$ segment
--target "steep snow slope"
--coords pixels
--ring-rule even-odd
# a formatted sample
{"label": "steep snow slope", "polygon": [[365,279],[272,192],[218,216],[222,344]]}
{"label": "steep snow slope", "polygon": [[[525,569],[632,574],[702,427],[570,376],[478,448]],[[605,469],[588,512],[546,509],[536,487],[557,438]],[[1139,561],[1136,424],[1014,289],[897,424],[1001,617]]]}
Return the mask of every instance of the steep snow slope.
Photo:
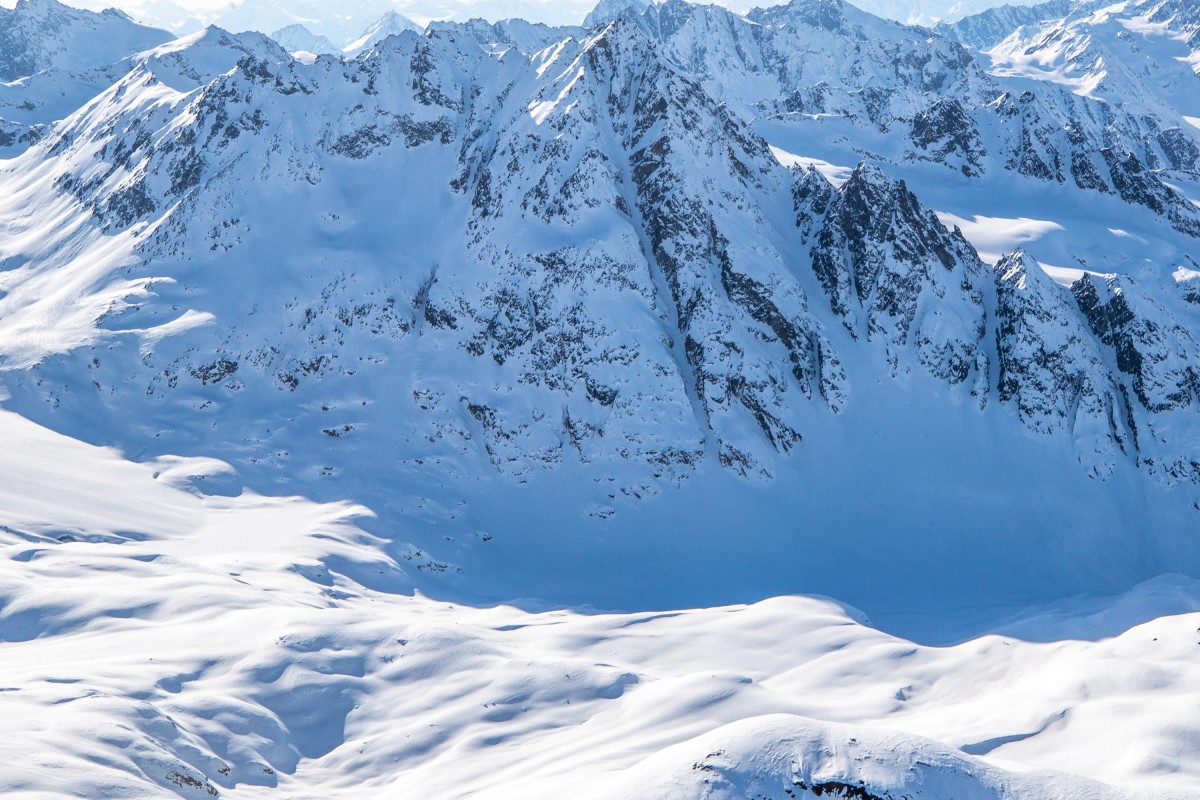
{"label": "steep snow slope", "polygon": [[860,613],[829,600],[791,597],[745,606],[620,615],[502,606],[474,608],[413,592],[422,584],[398,540],[373,538],[358,527],[364,508],[229,492],[230,467],[214,460],[172,458],[137,465],[2,413],[0,462],[8,479],[0,490],[0,628],[5,656],[0,671],[7,712],[0,721],[1,789],[10,797],[447,797],[809,798],[854,791],[854,797],[1101,798],[1197,798],[1195,626],[1200,620],[1200,585],[1181,578],[1163,578],[1116,598],[1079,598],[1023,612],[989,634],[937,646],[912,643],[870,628]]}

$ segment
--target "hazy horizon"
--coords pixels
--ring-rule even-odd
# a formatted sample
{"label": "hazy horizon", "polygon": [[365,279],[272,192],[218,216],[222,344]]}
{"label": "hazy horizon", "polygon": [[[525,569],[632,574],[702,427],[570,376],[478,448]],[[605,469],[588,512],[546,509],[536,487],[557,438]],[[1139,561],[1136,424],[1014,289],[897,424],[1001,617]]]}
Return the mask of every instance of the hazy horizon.
{"label": "hazy horizon", "polygon": [[[598,0],[355,0],[349,3],[330,0],[130,0],[60,0],[66,4],[94,11],[115,7],[142,23],[167,29],[177,34],[189,33],[209,24],[261,31],[268,34],[288,25],[298,23],[335,40],[358,35],[387,11],[395,11],[423,26],[434,20],[463,20],[479,16],[492,22],[511,17],[554,25],[580,24]],[[931,22],[940,18],[951,19],[1003,4],[1006,0],[860,0],[849,3],[872,13],[906,22]],[[736,0],[694,0],[701,3],[716,4],[741,13],[755,7],[778,5],[784,2]],[[17,0],[0,0],[0,7],[14,8]],[[1017,4],[1029,4],[1033,0],[1007,0]]]}

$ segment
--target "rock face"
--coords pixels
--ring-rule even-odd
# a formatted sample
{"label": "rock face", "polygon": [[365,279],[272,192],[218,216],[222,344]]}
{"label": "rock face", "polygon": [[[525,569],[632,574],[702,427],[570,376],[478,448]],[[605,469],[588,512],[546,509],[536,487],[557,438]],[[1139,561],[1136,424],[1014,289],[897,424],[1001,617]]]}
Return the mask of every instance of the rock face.
{"label": "rock face", "polygon": [[1101,348],[1067,290],[1051,281],[1037,263],[1022,251],[1002,259],[996,266],[997,308],[998,399],[1014,407],[1023,423],[1032,430],[1050,436],[1067,435],[1079,442],[1083,460],[1096,475],[1110,475],[1118,458],[1137,453],[1136,429],[1128,397],[1114,380]]}
{"label": "rock face", "polygon": [[933,214],[923,208],[903,182],[889,180],[878,168],[861,165],[841,188],[835,191],[812,169],[799,179],[794,192],[799,227],[807,228],[813,267],[829,299],[830,306],[853,336],[883,345],[893,374],[908,369],[914,359],[935,376],[951,384],[969,384],[982,396],[987,395],[988,359],[981,345],[987,326],[990,273],[959,232],[949,233]]}
{"label": "rock face", "polygon": [[1200,399],[1200,346],[1191,327],[1127,277],[1098,278],[1089,274],[1072,285],[1071,290],[1094,335],[1108,350],[1110,363],[1115,364],[1118,384],[1134,411],[1130,416],[1131,426],[1140,426],[1140,434],[1135,430],[1141,460],[1149,469],[1170,482],[1195,482],[1200,475],[1200,459],[1196,458],[1194,426]]}

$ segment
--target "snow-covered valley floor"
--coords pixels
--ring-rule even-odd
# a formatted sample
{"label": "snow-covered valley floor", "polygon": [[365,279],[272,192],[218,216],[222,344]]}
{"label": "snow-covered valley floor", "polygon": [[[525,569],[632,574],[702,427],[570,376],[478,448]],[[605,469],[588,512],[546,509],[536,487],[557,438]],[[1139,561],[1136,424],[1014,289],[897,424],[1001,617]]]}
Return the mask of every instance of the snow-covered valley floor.
{"label": "snow-covered valley floor", "polygon": [[976,798],[1200,797],[1200,582],[1168,575],[1116,598],[1083,597],[1017,613],[957,643],[915,643],[874,628],[862,613],[826,598],[792,596],[739,606],[614,614],[560,608],[474,607],[431,597],[354,522],[365,509],[286,498],[206,495],[193,488],[223,469],[218,462],[179,459],[138,465],[5,413],[0,414],[2,539],[0,699],[0,788],[6,797],[186,797],[787,798],[866,785],[871,797]]}

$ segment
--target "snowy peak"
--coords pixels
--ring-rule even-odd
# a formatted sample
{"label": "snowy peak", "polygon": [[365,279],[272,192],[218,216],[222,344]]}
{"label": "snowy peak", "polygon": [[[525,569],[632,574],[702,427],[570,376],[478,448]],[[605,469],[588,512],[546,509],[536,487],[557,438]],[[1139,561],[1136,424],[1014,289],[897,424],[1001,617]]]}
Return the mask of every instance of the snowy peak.
{"label": "snowy peak", "polygon": [[847,5],[841,0],[792,0],[784,5],[756,9],[750,13],[749,18],[757,22],[776,25],[790,23],[842,34],[847,33]]}
{"label": "snowy peak", "polygon": [[584,28],[590,29],[600,25],[604,25],[612,21],[622,14],[628,12],[639,14],[654,6],[654,0],[601,0],[587,16],[583,23]]}
{"label": "snowy peak", "polygon": [[280,44],[265,35],[253,32],[234,34],[215,26],[210,26],[196,33],[181,37],[137,56],[134,80],[147,75],[179,92],[187,92],[207,85],[235,69],[244,61],[248,64],[256,61],[274,64],[290,63],[293,59]]}
{"label": "snowy peak", "polygon": [[337,54],[342,51],[326,37],[315,34],[301,24],[293,24],[271,33],[269,36],[290,52],[295,53],[301,52],[316,54]]}
{"label": "snowy peak", "polygon": [[20,0],[13,10],[0,8],[0,81],[11,81],[53,68],[76,72],[102,67],[163,43],[173,38],[167,32],[139,25],[120,12],[112,10],[101,13],[95,13],[68,7],[54,0]]}
{"label": "snowy peak", "polygon": [[394,11],[389,11],[367,29],[362,36],[347,45],[344,49],[346,53],[351,54],[370,49],[389,36],[398,35],[406,31],[421,33],[423,28],[407,18]]}

